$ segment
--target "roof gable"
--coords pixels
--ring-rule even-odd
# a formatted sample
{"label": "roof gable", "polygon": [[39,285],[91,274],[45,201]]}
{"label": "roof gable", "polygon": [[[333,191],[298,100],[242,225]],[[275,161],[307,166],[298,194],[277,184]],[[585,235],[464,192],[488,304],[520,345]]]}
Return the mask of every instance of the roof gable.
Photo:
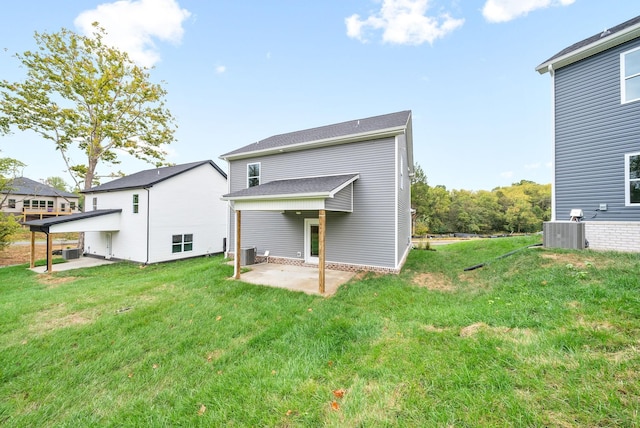
{"label": "roof gable", "polygon": [[227,175],[211,160],[206,160],[178,165],[151,169],[138,172],[109,182],[102,185],[96,186],[81,193],[92,193],[118,191],[127,189],[144,188],[151,187],[156,184],[198,167],[202,165],[209,164],[226,179]]}
{"label": "roof gable", "polygon": [[410,125],[411,111],[407,110],[383,115],[360,119],[283,134],[275,135],[224,154],[221,158],[227,160],[234,158],[246,157],[250,154],[277,152],[285,149],[294,147],[299,148],[318,144],[347,140],[351,137],[355,140],[359,138],[364,139],[372,135],[386,131],[397,134],[402,133]]}
{"label": "roof gable", "polygon": [[8,182],[7,189],[3,193],[9,194],[35,196],[54,197],[75,198],[79,198],[76,194],[60,190],[50,186],[30,179],[25,177],[18,177]]}
{"label": "roof gable", "polygon": [[562,50],[535,68],[541,75],[548,71],[550,66],[555,69],[568,65],[611,48],[636,38],[640,37],[640,15],[629,20],[591,36],[572,45]]}

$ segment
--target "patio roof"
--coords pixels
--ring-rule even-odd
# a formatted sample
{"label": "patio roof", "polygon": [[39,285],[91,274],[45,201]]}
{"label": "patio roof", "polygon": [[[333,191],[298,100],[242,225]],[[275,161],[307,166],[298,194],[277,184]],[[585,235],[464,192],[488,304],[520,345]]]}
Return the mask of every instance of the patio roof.
{"label": "patio roof", "polygon": [[30,221],[26,222],[32,232],[58,233],[73,232],[100,231],[115,231],[120,229],[120,216],[122,209],[104,209],[78,213],[70,215]]}
{"label": "patio roof", "polygon": [[339,192],[345,191],[343,195],[344,200],[340,207],[347,205],[352,207],[352,194],[350,185],[360,177],[358,173],[277,180],[223,195],[222,199],[232,202],[234,210],[264,210],[268,211],[297,210],[314,210],[321,209],[345,211],[350,211],[350,209],[332,207],[327,201],[336,198]]}

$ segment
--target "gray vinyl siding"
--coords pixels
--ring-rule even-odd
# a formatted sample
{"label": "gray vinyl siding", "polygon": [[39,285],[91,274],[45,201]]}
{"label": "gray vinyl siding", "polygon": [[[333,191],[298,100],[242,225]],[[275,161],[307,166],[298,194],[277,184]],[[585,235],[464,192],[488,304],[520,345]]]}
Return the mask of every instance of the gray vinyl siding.
{"label": "gray vinyl siding", "polygon": [[326,209],[330,210],[339,211],[352,211],[352,200],[353,182],[341,190],[332,198],[327,198],[325,205]]}
{"label": "gray vinyl siding", "polygon": [[[261,183],[275,180],[336,174],[359,173],[361,177],[353,183],[353,213],[327,212],[326,261],[395,268],[396,205],[395,200],[395,138],[388,138],[278,154],[231,161],[229,166],[230,192],[246,187],[246,163],[261,162]],[[297,252],[303,252],[304,232],[303,228],[304,218],[318,218],[318,211],[302,212],[298,215],[294,212],[246,212],[242,213],[242,246],[256,246],[259,255],[268,249],[272,256],[297,258]],[[234,250],[235,216],[231,215],[229,239],[229,249]]]}
{"label": "gray vinyl siding", "polygon": [[[640,152],[640,101],[621,105],[620,68],[620,54],[640,45],[640,40],[635,40],[563,68],[558,69],[555,73],[555,188],[557,220],[568,220],[571,208],[581,208],[587,221],[640,221],[640,207],[625,207],[625,153]],[[599,205],[607,203],[608,211],[598,211]]]}
{"label": "gray vinyl siding", "polygon": [[[398,194],[397,207],[397,214],[398,218],[397,227],[397,257],[396,264],[400,262],[409,245],[411,245],[411,208],[410,181],[406,145],[406,139],[404,135],[398,136],[398,144],[397,163],[398,171],[395,173],[398,178],[397,190]],[[404,172],[400,175],[399,169],[402,164]],[[402,186],[400,182],[400,176],[404,182]]]}

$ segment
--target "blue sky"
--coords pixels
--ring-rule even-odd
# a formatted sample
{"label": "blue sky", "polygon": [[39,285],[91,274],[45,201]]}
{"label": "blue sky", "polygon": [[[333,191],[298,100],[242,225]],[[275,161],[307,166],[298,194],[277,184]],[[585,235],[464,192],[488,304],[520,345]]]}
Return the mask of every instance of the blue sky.
{"label": "blue sky", "polygon": [[[565,47],[640,14],[637,0],[332,0],[317,1],[283,0],[270,1],[124,0],[113,2],[85,0],[31,0],[28,8],[23,1],[6,0],[0,15],[0,79],[21,80],[25,74],[12,54],[35,48],[33,32],[55,32],[64,27],[83,34],[89,23],[98,20],[113,38],[111,42],[129,53],[140,65],[153,66],[152,81],[166,81],[167,103],[178,124],[177,141],[168,147],[168,162],[179,163],[211,159],[226,169],[220,154],[276,134],[409,109],[413,111],[414,157],[427,174],[429,185],[444,185],[449,189],[488,190],[525,179],[543,183],[551,183],[551,82],[548,74],[540,76],[533,68]],[[61,156],[50,142],[42,141],[34,133],[16,131],[15,135],[0,138],[0,155],[16,158],[27,164],[24,175],[35,180],[57,175],[71,183]],[[129,174],[151,166],[123,155],[123,163],[115,168],[98,167],[100,176],[118,170]]]}

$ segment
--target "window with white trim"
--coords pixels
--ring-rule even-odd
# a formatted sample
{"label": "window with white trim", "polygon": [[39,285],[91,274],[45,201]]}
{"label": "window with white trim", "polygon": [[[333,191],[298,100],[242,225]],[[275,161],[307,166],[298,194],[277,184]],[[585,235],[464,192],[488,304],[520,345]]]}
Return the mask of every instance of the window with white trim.
{"label": "window with white trim", "polygon": [[632,205],[640,205],[640,152],[627,154],[625,156],[625,202],[627,206]]}
{"label": "window with white trim", "polygon": [[8,199],[8,207],[11,208],[16,208],[16,200],[14,199]]}
{"label": "window with white trim", "polygon": [[132,202],[133,206],[133,213],[139,213],[139,195],[137,194],[133,194],[133,198]]}
{"label": "window with white trim", "polygon": [[98,203],[97,201],[97,197],[93,197],[92,200],[92,206],[94,211],[97,210]]}
{"label": "window with white trim", "polygon": [[252,163],[247,165],[247,187],[252,187],[260,185],[260,175],[261,163]]}
{"label": "window with white trim", "polygon": [[640,48],[636,48],[621,54],[621,102],[624,103],[640,100]]}
{"label": "window with white trim", "polygon": [[188,251],[192,251],[193,247],[193,234],[186,234],[182,235],[172,235],[172,253],[184,252]]}

